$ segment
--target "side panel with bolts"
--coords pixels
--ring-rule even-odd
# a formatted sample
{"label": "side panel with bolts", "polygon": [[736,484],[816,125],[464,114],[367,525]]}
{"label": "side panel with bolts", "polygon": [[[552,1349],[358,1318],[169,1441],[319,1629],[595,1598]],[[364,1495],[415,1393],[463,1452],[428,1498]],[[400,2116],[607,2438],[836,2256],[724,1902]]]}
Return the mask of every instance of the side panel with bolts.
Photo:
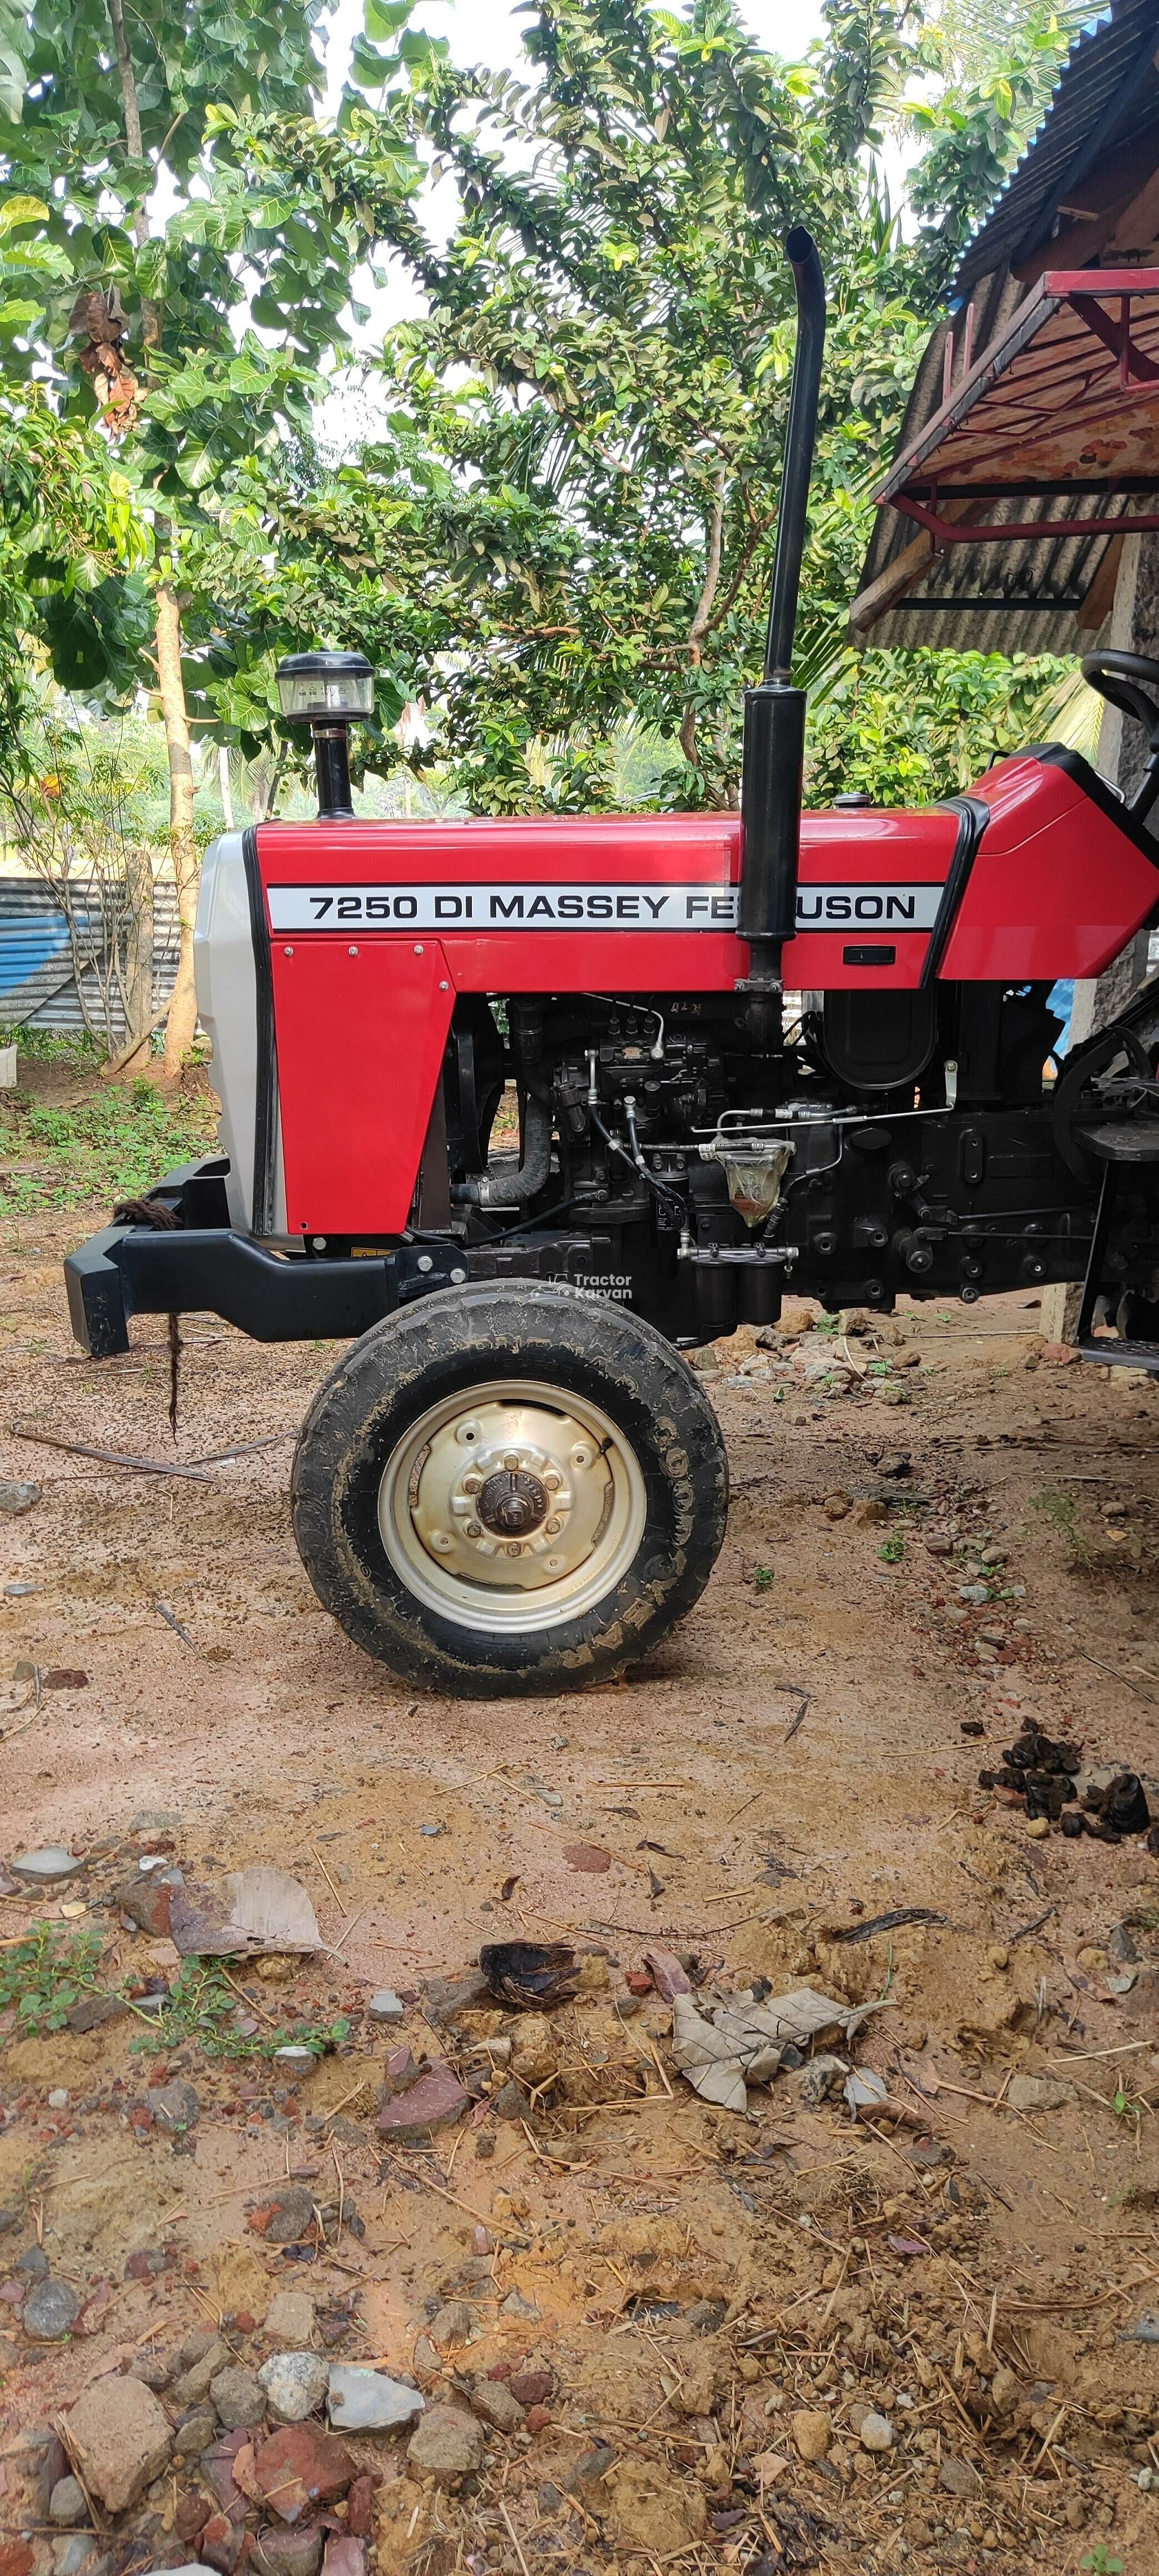
{"label": "side panel with bolts", "polygon": [[440,943],[361,934],[354,942],[307,935],[271,941],[279,1097],[285,1158],[287,1232],[309,1238],[337,1233],[402,1231],[407,1220],[454,1002],[453,984]]}

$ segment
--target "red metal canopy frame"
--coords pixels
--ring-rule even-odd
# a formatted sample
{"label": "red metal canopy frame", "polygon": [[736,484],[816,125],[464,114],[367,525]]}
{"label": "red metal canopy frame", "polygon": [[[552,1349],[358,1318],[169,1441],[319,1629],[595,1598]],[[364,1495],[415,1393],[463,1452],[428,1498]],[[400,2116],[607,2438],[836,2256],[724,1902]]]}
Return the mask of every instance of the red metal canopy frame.
{"label": "red metal canopy frame", "polygon": [[929,530],[933,555],[952,545],[1063,537],[1117,536],[1159,530],[1159,511],[980,522],[976,506],[987,500],[1107,497],[1127,503],[1136,495],[1159,495],[1159,268],[1047,273],[1016,313],[1005,333],[986,349],[895,465],[875,498],[878,508],[891,507]]}

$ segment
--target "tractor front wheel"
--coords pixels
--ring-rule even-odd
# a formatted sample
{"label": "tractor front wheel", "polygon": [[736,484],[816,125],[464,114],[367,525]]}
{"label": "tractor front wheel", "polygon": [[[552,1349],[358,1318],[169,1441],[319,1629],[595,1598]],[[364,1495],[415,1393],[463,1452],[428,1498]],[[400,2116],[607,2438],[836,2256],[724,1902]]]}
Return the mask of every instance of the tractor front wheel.
{"label": "tractor front wheel", "polygon": [[317,1595],[353,1641],[410,1683],[470,1697],[547,1693],[608,1679],[650,1650],[701,1595],[722,1541],[727,1507],[727,1465],[716,1414],[688,1366],[653,1327],[620,1308],[559,1285],[483,1282],[434,1294],[393,1314],[354,1344],[319,1390],[299,1436],[292,1485],[296,1542]]}

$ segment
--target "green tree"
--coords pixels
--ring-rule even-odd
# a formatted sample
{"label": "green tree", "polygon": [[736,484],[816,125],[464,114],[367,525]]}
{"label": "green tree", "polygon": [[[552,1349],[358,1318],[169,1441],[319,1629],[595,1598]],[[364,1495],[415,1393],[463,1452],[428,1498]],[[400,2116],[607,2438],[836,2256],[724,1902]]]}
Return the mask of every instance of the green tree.
{"label": "green tree", "polygon": [[[262,613],[291,625],[307,600],[335,641],[363,642],[430,711],[458,788],[485,811],[610,802],[622,791],[615,741],[629,725],[656,747],[651,793],[678,806],[736,801],[741,691],[758,667],[793,346],[792,284],[780,249],[789,223],[804,219],[818,238],[829,286],[829,329],[797,663],[820,708],[849,665],[844,618],[870,524],[873,480],[894,439],[937,293],[928,240],[907,245],[877,186],[872,157],[913,76],[932,61],[918,12],[887,0],[831,1],[825,45],[805,65],[789,66],[755,48],[730,0],[695,0],[684,15],[631,0],[538,0],[526,10],[525,66],[508,77],[461,70],[437,46],[407,63],[390,9],[370,0],[351,93],[333,135],[306,118],[250,120],[243,133],[255,173],[264,155],[291,176],[300,204],[340,206],[366,246],[386,244],[424,292],[426,316],[389,334],[382,362],[389,428],[357,462],[323,479],[266,492],[277,563]],[[455,182],[459,215],[444,248],[394,182],[400,52],[411,81],[405,129],[430,170]],[[935,124],[917,188],[924,209],[958,239],[968,190],[962,163]],[[1032,90],[1012,82],[990,110],[993,151],[1016,149]],[[222,565],[223,664],[239,671],[253,634]],[[390,89],[385,113],[371,103],[381,74]]]}
{"label": "green tree", "polygon": [[[6,4],[0,27],[0,213],[15,246],[0,324],[6,381],[44,382],[65,418],[91,413],[93,395],[123,471],[148,509],[153,528],[151,665],[168,741],[171,851],[181,918],[181,958],[166,1030],[166,1068],[177,1069],[193,1030],[192,932],[197,870],[182,621],[201,642],[197,550],[213,534],[236,477],[252,476],[295,432],[308,437],[316,361],[345,342],[356,227],[319,197],[307,218],[276,167],[240,158],[232,143],[238,118],[312,111],[321,96],[322,66],[316,38],[323,0],[252,0],[239,12],[209,0],[155,0],[145,13],[114,0],[28,0],[22,8]],[[417,164],[402,141],[393,159],[394,185],[412,184]],[[385,188],[387,110],[380,107],[379,183]]]}

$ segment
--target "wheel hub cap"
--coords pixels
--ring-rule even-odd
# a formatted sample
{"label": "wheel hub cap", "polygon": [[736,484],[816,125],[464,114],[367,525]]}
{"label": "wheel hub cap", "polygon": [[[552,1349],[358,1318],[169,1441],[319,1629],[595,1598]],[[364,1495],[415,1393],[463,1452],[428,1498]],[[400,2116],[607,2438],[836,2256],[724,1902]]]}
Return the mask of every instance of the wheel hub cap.
{"label": "wheel hub cap", "polygon": [[488,1530],[507,1538],[523,1537],[534,1531],[547,1516],[550,1501],[545,1486],[530,1472],[504,1469],[488,1477],[479,1494],[476,1507],[478,1518]]}

